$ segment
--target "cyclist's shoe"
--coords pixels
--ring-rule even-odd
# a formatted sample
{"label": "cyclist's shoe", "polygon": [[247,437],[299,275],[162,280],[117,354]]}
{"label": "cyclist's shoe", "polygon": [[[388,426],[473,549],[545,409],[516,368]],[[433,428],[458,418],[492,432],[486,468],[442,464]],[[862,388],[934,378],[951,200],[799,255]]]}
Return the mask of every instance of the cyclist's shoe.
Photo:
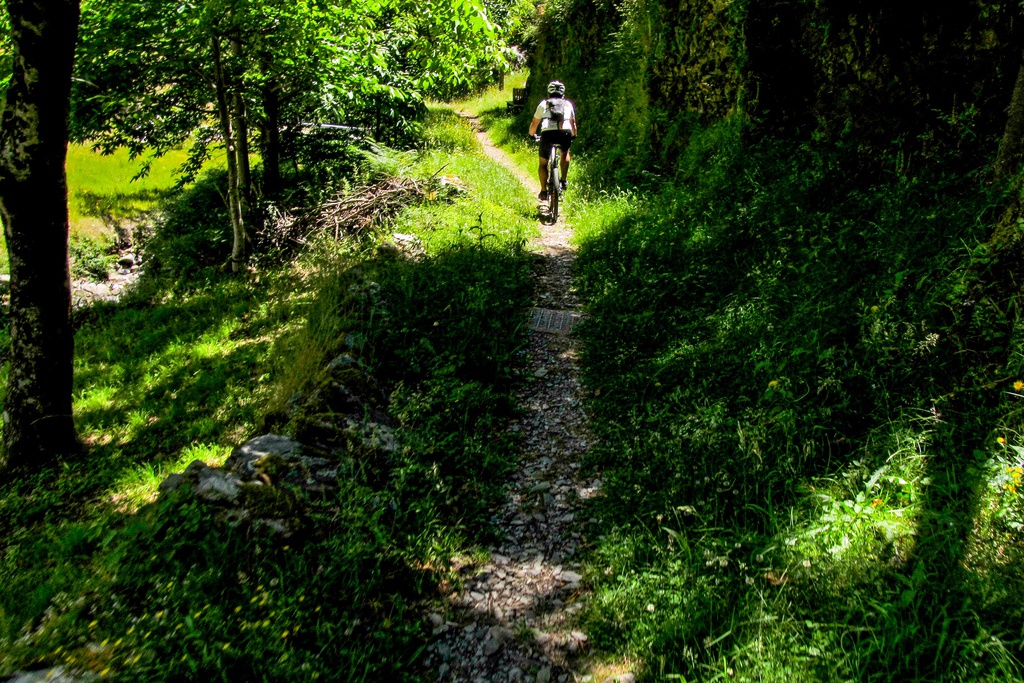
{"label": "cyclist's shoe", "polygon": [[547,201],[548,199],[548,194],[547,190],[542,190],[538,195],[538,199],[542,201]]}
{"label": "cyclist's shoe", "polygon": [[561,192],[565,192],[567,187],[567,182],[566,180],[562,180],[559,187]]}

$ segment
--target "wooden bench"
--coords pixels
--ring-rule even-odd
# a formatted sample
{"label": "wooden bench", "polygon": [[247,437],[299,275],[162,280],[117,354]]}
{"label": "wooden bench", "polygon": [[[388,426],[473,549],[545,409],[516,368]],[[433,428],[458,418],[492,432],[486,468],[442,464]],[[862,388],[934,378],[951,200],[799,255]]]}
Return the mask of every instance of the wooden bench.
{"label": "wooden bench", "polygon": [[513,97],[512,101],[507,103],[507,108],[509,112],[519,112],[525,107],[526,103],[527,92],[526,88],[513,88]]}

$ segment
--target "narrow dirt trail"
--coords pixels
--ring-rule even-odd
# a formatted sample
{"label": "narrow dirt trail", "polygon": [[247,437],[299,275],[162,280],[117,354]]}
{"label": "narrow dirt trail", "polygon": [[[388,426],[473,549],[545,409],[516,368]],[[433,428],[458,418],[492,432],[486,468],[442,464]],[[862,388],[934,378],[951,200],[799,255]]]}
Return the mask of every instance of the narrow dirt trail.
{"label": "narrow dirt trail", "polygon": [[[423,661],[439,681],[505,683],[526,682],[543,683],[577,681],[581,679],[573,664],[587,648],[587,635],[572,626],[586,593],[576,555],[586,543],[579,517],[582,501],[598,492],[602,482],[583,480],[579,464],[591,440],[582,406],[575,340],[570,336],[572,322],[578,318],[579,303],[571,285],[572,248],[569,242],[571,231],[562,220],[555,224],[541,223],[542,235],[530,244],[535,255],[535,299],[525,366],[532,377],[520,388],[518,398],[523,414],[509,429],[521,434],[523,447],[518,471],[508,483],[508,501],[492,515],[503,540],[490,548],[490,561],[465,568],[465,588],[448,596],[451,615],[430,614],[435,634]],[[513,172],[534,194],[539,191],[538,181],[522,171],[478,129],[477,135],[487,155]]]}

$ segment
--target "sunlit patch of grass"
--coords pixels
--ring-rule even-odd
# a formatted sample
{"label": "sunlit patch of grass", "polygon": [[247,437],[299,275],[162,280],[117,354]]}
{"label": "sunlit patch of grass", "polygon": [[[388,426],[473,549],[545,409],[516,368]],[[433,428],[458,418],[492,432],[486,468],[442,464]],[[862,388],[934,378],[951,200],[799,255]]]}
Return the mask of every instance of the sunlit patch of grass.
{"label": "sunlit patch of grass", "polygon": [[126,514],[135,513],[142,505],[155,501],[158,484],[171,473],[180,472],[192,462],[198,459],[210,466],[217,466],[223,463],[231,452],[231,447],[218,444],[200,444],[191,445],[181,450],[175,459],[157,463],[145,462],[125,470],[107,491],[104,497],[121,513]]}
{"label": "sunlit patch of grass", "polygon": [[506,104],[512,100],[512,89],[525,87],[526,81],[529,75],[528,71],[521,71],[505,75],[504,88],[500,87],[496,84],[486,87],[482,92],[474,94],[464,99],[455,101],[450,104],[454,109],[465,112],[471,116],[479,116],[483,114],[504,113],[507,109]]}

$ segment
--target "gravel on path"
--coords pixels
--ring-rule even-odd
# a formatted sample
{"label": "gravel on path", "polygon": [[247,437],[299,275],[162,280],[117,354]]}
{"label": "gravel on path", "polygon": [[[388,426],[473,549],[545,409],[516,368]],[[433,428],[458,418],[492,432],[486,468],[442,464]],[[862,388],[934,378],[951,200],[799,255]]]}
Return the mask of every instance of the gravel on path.
{"label": "gravel on path", "polygon": [[[522,384],[517,397],[523,413],[509,428],[521,436],[523,446],[518,471],[507,484],[508,500],[491,518],[504,540],[490,548],[490,560],[467,568],[463,590],[448,595],[448,617],[436,612],[428,615],[433,628],[433,637],[422,662],[438,681],[506,683],[526,682],[545,683],[581,680],[573,664],[587,649],[587,635],[574,626],[574,617],[580,610],[588,591],[576,557],[587,541],[579,519],[582,501],[598,493],[601,480],[586,481],[580,473],[580,463],[591,442],[582,400],[577,363],[577,344],[571,334],[554,334],[532,329],[524,363],[530,380]],[[574,253],[569,241],[571,232],[562,219],[552,225],[542,224],[542,235],[531,244],[535,256],[535,307],[564,312],[579,311],[579,303],[571,284],[571,270]],[[535,192],[538,184],[520,169],[478,129],[477,135],[489,157],[514,171]]]}

